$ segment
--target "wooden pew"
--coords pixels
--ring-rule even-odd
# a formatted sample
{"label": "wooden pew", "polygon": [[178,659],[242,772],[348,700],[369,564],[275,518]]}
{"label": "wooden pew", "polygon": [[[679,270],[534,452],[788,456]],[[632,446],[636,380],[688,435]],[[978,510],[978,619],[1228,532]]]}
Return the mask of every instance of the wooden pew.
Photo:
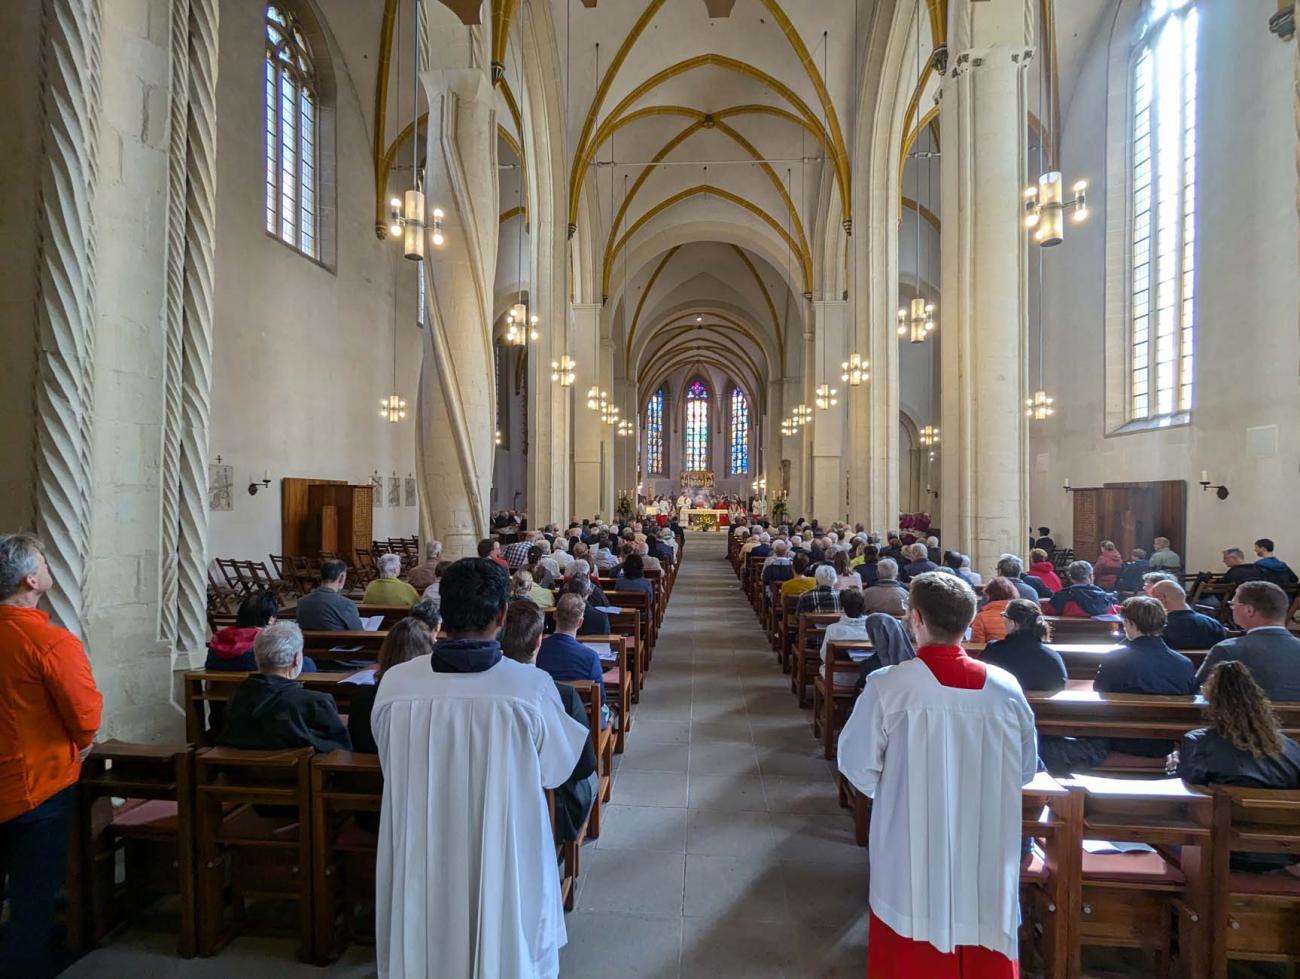
{"label": "wooden pew", "polygon": [[861,664],[850,659],[850,653],[856,651],[869,651],[873,649],[871,641],[856,641],[836,640],[827,645],[827,670],[829,677],[818,671],[813,683],[813,736],[821,739],[825,758],[834,759],[837,734],[847,721],[857,697],[856,685],[861,671]]}
{"label": "wooden pew", "polygon": [[1077,963],[1078,948],[1085,945],[1145,949],[1153,955],[1153,975],[1169,975],[1174,952],[1174,931],[1170,924],[1177,920],[1178,961],[1186,979],[1204,979],[1209,956],[1210,884],[1206,852],[1212,843],[1212,795],[1174,779],[1153,780],[1089,778],[1069,781],[1084,790],[1084,835],[1087,839],[1144,843],[1157,849],[1155,854],[1083,854],[1081,866],[1081,905],[1074,936],[1072,960]]}
{"label": "wooden pew", "polygon": [[568,681],[578,691],[588,711],[588,725],[597,762],[597,790],[588,822],[586,835],[594,839],[599,837],[601,830],[601,819],[604,805],[610,801],[612,792],[614,733],[611,728],[600,726],[603,701],[600,688],[593,680]]}
{"label": "wooden pew", "polygon": [[303,630],[304,655],[318,661],[371,661],[377,658],[378,651],[387,637],[387,631],[353,631]]}
{"label": "wooden pew", "polygon": [[[243,923],[237,911],[247,896],[286,899],[296,903],[298,954],[302,961],[313,962],[315,951],[312,892],[312,845],[309,765],[313,751],[309,748],[263,751],[214,748],[202,750],[196,757],[195,789],[199,954],[206,957],[218,953],[241,929]],[[259,814],[253,806],[284,807],[290,815],[272,816]]]}
{"label": "wooden pew", "polygon": [[641,592],[620,592],[606,591],[606,597],[613,607],[636,610],[640,615],[641,634],[640,639],[645,648],[645,670],[650,671],[657,632],[654,623],[654,610],[650,599]]}
{"label": "wooden pew", "polygon": [[797,696],[798,704],[801,709],[810,706],[810,697],[814,679],[820,672],[820,645],[827,626],[839,620],[840,612],[827,613],[804,613],[798,615],[791,674],[791,689]]}
{"label": "wooden pew", "polygon": [[1214,786],[1211,791],[1214,805],[1211,879],[1213,890],[1209,930],[1211,938],[1209,975],[1214,979],[1227,979],[1229,960],[1285,961],[1293,964],[1300,961],[1300,879],[1290,873],[1253,873],[1231,870],[1230,859],[1233,853],[1287,854],[1300,861],[1300,792],[1223,786]]}
{"label": "wooden pew", "polygon": [[369,604],[362,602],[358,602],[358,613],[363,619],[381,614],[384,618],[378,630],[384,632],[392,628],[395,624],[408,616],[411,607],[403,605],[391,605]]}
{"label": "wooden pew", "polygon": [[605,670],[605,680],[606,696],[617,721],[614,752],[619,754],[623,752],[627,735],[632,724],[631,701],[631,685],[632,675],[629,662],[629,648],[624,636],[618,635],[583,635],[580,641],[584,643],[607,643],[618,658],[614,666],[601,665]]}
{"label": "wooden pew", "polygon": [[632,702],[638,704],[645,681],[645,675],[649,669],[648,653],[646,645],[641,641],[641,613],[636,609],[624,608],[616,613],[606,613],[611,633],[621,635],[627,640],[629,651],[629,662],[632,675]]}
{"label": "wooden pew", "polygon": [[378,755],[341,751],[313,755],[310,766],[311,800],[313,910],[316,965],[326,965],[335,960],[358,935],[358,922],[367,920],[366,909],[373,913],[375,898],[377,843],[377,829],[383,791],[383,778]]}
{"label": "wooden pew", "polygon": [[[245,671],[187,671],[183,678],[187,740],[196,745],[210,743],[211,737],[206,729],[205,705],[212,701],[227,702],[236,689],[250,674]],[[335,700],[341,714],[346,714],[351,695],[357,689],[356,685],[342,682],[356,671],[335,673],[304,673],[297,678],[306,688],[330,694]]]}
{"label": "wooden pew", "polygon": [[[176,894],[178,907],[178,955],[190,959],[197,953],[195,888],[194,753],[193,745],[137,744],[111,740],[95,744],[82,766],[77,793],[67,885],[69,946],[83,952],[103,943],[155,894]],[[116,885],[115,872],[119,851],[123,853],[125,873],[123,886]],[[114,808],[113,798],[124,800]]]}
{"label": "wooden pew", "polygon": [[[1080,913],[1080,886],[1083,828],[1083,792],[1076,787],[1064,785],[1045,773],[1039,773],[1022,789],[1022,827],[1025,837],[1034,841],[1038,851],[1023,863],[1021,873],[1022,949],[1032,952],[1038,960],[1043,979],[1069,979],[1073,962],[1072,932]],[[1031,957],[1022,954],[1022,962]]]}

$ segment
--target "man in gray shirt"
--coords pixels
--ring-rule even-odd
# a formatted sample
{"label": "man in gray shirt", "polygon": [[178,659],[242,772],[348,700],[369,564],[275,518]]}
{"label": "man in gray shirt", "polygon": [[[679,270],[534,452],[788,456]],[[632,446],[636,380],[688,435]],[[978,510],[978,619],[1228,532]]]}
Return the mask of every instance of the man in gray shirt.
{"label": "man in gray shirt", "polygon": [[297,607],[297,623],[302,630],[334,631],[359,631],[363,629],[357,604],[340,593],[346,584],[347,566],[342,560],[328,560],[321,565],[321,586],[299,600]]}
{"label": "man in gray shirt", "polygon": [[1232,659],[1244,663],[1271,700],[1285,702],[1300,702],[1300,639],[1290,633],[1285,624],[1289,601],[1284,590],[1270,581],[1246,581],[1238,587],[1230,604],[1235,623],[1247,633],[1242,636],[1229,638],[1213,646],[1197,674],[1197,682],[1203,682],[1217,663]]}

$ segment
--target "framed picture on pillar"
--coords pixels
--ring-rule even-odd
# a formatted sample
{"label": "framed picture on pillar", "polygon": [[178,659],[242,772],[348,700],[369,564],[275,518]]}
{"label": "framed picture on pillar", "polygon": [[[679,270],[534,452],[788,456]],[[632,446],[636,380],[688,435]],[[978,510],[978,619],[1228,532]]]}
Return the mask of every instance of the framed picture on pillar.
{"label": "framed picture on pillar", "polygon": [[402,506],[401,485],[401,479],[395,475],[388,478],[388,506],[394,508]]}
{"label": "framed picture on pillar", "polygon": [[415,479],[411,477],[407,477],[404,482],[405,496],[405,506],[414,508],[417,504],[417,496],[416,483]]}
{"label": "framed picture on pillar", "polygon": [[373,496],[373,507],[376,509],[384,507],[385,492],[384,477],[375,474],[371,479],[371,483],[374,489]]}
{"label": "framed picture on pillar", "polygon": [[214,511],[233,511],[233,465],[209,465],[209,510]]}

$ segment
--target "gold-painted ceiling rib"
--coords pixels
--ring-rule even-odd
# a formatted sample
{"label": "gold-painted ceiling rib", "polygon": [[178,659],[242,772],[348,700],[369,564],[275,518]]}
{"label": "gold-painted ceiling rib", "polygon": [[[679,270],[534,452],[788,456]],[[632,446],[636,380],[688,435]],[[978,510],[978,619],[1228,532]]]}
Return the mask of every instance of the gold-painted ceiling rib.
{"label": "gold-painted ceiling rib", "polygon": [[[901,200],[902,207],[914,211],[919,209],[922,218],[928,222],[937,232],[941,230],[941,225],[939,217],[934,212],[924,205],[920,205],[914,199],[904,196]],[[902,216],[900,212],[900,221],[902,220]]]}
{"label": "gold-painted ceiling rib", "polygon": [[683,367],[698,364],[707,364],[713,367],[734,384],[738,382],[753,389],[748,395],[751,405],[761,413],[766,413],[766,394],[762,374],[749,377],[730,360],[732,352],[725,347],[702,344],[698,347],[677,350],[662,362],[655,365],[652,372],[648,372],[647,376],[655,378],[655,383],[638,388],[638,412],[653,391],[662,386],[672,374]]}
{"label": "gold-painted ceiling rib", "polygon": [[381,23],[375,88],[373,117],[374,127],[372,151],[377,203],[375,233],[382,238],[386,233],[386,211],[384,206],[388,169],[384,164],[384,142],[386,135],[388,95],[395,21],[398,7],[397,0],[386,0]]}
{"label": "gold-painted ceiling rib", "polygon": [[[762,157],[757,148],[733,128],[725,123],[715,121],[715,128],[730,138],[754,159],[772,184],[790,214],[796,240],[802,253],[811,254],[799,214],[786,188],[773,168]],[[656,164],[666,158],[669,153],[693,134],[709,127],[703,117],[688,126],[664,145],[654,156],[651,163],[643,168],[621,203],[611,222],[605,247],[606,254],[614,247],[616,233],[627,211],[637,194],[656,168]]]}
{"label": "gold-painted ceiling rib", "polygon": [[500,213],[499,218],[499,224],[503,224],[512,218],[518,215],[524,215],[526,220],[526,209],[521,206],[516,206]]}
{"label": "gold-painted ceiling rib", "polygon": [[509,42],[510,26],[518,0],[493,0],[491,17],[493,34],[492,39],[492,55],[494,83],[504,83],[504,64]]}
{"label": "gold-painted ceiling rib", "polygon": [[932,41],[933,46],[937,47],[946,43],[946,35],[948,8],[948,0],[927,0],[927,4]]}
{"label": "gold-painted ceiling rib", "polygon": [[763,297],[773,321],[774,331],[778,341],[778,348],[781,365],[781,373],[784,377],[784,363],[785,355],[783,330],[774,304],[767,288],[755,266],[744,249],[734,243],[730,245],[750,272]]}
{"label": "gold-painted ceiling rib", "polygon": [[813,270],[810,254],[801,251],[797,242],[781,223],[765,210],[747,199],[712,184],[699,184],[676,193],[656,204],[639,217],[617,241],[613,250],[606,253],[602,274],[602,294],[607,296],[614,259],[635,233],[655,216],[675,204],[696,196],[707,195],[729,202],[748,211],[769,225],[798,257],[803,276],[804,293],[812,292]]}
{"label": "gold-painted ceiling rib", "polygon": [[[747,351],[716,335],[700,337],[691,341],[688,346],[676,346],[666,345],[657,349],[643,367],[647,375],[651,375],[662,365],[675,358],[684,354],[689,355],[696,350],[713,350],[725,357],[734,356],[746,366],[755,381],[760,381],[765,375]],[[677,339],[686,331],[680,330],[670,339]]]}
{"label": "gold-painted ceiling rib", "polygon": [[529,193],[528,168],[527,159],[519,142],[510,131],[498,123],[498,135],[515,154],[519,162],[520,168],[518,176],[520,189],[520,200],[526,217],[530,206]]}
{"label": "gold-painted ceiling rib", "polygon": [[666,0],[650,0],[623,41],[600,81],[589,108],[576,146],[570,174],[570,197],[569,220],[570,227],[577,224],[577,204],[581,190],[580,179],[587,142],[595,125],[603,102],[615,77],[634,45]]}
{"label": "gold-painted ceiling rib", "polygon": [[[735,72],[762,83],[793,106],[814,128],[822,129],[820,121],[807,104],[792,90],[781,81],[751,64],[716,53],[707,53],[668,66],[637,85],[611,112],[607,118],[616,119],[633,104],[649,92],[673,78],[698,68],[715,67]],[[576,223],[582,184],[581,172],[594,158],[594,150],[584,141],[580,145],[571,176],[569,216],[571,225]],[[841,198],[847,215],[848,188],[847,175],[837,168],[836,172]],[[823,145],[830,145],[834,154],[833,142],[823,133]]]}
{"label": "gold-painted ceiling rib", "polygon": [[[679,320],[695,317],[696,313],[685,313],[669,319],[655,329],[642,356],[644,363],[638,366],[638,374],[643,373],[655,360],[663,355],[669,343],[685,334],[698,329],[699,325],[693,322],[679,324]],[[706,313],[705,318],[709,321],[705,327],[728,332],[735,332],[751,341],[760,354],[763,364],[769,371],[760,371],[757,364],[750,360],[758,378],[770,372],[770,361],[758,335],[739,320],[724,314]],[[663,344],[650,353],[650,345],[657,339]],[[744,354],[743,350],[737,349],[738,353]]]}
{"label": "gold-painted ceiling rib", "polygon": [[515,126],[521,140],[523,136],[521,115],[518,103],[507,80],[503,77],[500,83],[499,88]]}
{"label": "gold-painted ceiling rib", "polygon": [[[635,312],[625,338],[625,363],[624,370],[625,376],[630,376],[631,368],[631,352],[633,348],[633,341],[641,313],[645,303],[653,288],[655,282],[665,266],[677,251],[680,246],[674,246],[666,251],[652,272],[638,301]],[[626,310],[626,297],[630,288],[630,283],[624,283],[624,306]]]}
{"label": "gold-painted ceiling rib", "polygon": [[848,191],[851,182],[849,157],[834,105],[824,81],[799,33],[783,10],[779,0],[761,0],[772,15],[806,72],[821,103],[832,145],[832,156],[837,175],[841,197],[842,213],[846,228],[851,227],[851,204]]}

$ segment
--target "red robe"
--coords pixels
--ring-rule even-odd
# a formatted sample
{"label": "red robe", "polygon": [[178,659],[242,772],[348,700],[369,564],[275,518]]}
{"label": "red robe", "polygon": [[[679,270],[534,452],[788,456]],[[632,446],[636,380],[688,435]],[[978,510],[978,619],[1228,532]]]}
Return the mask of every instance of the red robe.
{"label": "red robe", "polygon": [[[1019,965],[995,951],[978,946],[958,946],[948,953],[941,952],[928,943],[901,936],[872,913],[870,919],[867,973],[868,979],[1000,979],[1019,979]],[[987,673],[985,664],[967,655],[961,647],[926,646],[917,650],[917,657],[923,661],[941,685],[962,689],[982,689]]]}

